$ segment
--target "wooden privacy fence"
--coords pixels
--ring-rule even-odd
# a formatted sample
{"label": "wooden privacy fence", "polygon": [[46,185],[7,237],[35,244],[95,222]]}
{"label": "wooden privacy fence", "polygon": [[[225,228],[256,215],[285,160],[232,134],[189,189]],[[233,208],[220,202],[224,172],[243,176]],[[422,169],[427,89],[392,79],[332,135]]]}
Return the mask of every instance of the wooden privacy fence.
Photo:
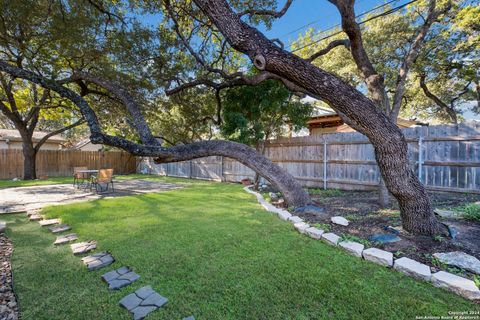
{"label": "wooden privacy fence", "polygon": [[[303,137],[285,138],[269,141],[266,145],[266,156],[289,172],[305,186],[357,190],[368,190],[377,188],[380,176],[374,153],[373,147],[363,134],[356,133],[339,133]],[[470,122],[459,126],[447,125],[410,128],[402,130],[408,143],[408,153],[411,167],[429,190],[480,193],[480,122]],[[151,159],[145,158],[140,162],[139,172],[163,175],[223,181],[239,181],[244,178],[253,178],[254,172],[236,161],[221,157],[209,157],[184,162],[155,165]]]}
{"label": "wooden privacy fence", "polygon": [[[73,167],[80,166],[86,166],[90,169],[109,168],[113,168],[115,174],[127,174],[136,172],[136,158],[125,152],[115,151],[106,152],[90,151],[64,150],[40,150],[36,157],[37,176],[67,176],[72,175]],[[23,174],[23,155],[22,150],[14,149],[0,150],[0,179],[22,178]]]}

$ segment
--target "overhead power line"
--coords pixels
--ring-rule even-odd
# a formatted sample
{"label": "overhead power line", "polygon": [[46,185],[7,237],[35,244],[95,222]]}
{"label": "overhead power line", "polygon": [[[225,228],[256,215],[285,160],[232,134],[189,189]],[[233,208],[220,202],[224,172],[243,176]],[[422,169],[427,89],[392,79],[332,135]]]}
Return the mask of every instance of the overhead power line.
{"label": "overhead power line", "polygon": [[[364,24],[375,19],[389,15],[398,11],[409,5],[418,1],[420,0],[411,0],[411,1],[388,10],[377,15],[371,17],[358,23],[360,25]],[[326,40],[336,35],[343,33],[343,29],[339,31],[335,32],[319,39],[310,42],[302,46],[291,51],[293,53],[325,40]],[[320,33],[324,33],[340,26],[340,24],[337,25],[329,28],[319,32]],[[363,13],[359,15],[354,18],[358,18],[368,13]],[[370,12],[374,10],[375,10],[375,8],[370,10]]]}
{"label": "overhead power line", "polygon": [[[317,23],[323,20],[323,18],[321,18],[310,22],[295,29],[287,33],[280,36],[279,37],[280,39],[304,29]],[[392,0],[380,5],[358,15],[357,18],[367,14],[373,11],[375,11],[392,3],[400,1],[401,0]],[[339,24],[338,24],[323,31],[327,31],[331,29],[335,28],[339,26]],[[359,3],[365,0],[361,0],[356,3]]]}

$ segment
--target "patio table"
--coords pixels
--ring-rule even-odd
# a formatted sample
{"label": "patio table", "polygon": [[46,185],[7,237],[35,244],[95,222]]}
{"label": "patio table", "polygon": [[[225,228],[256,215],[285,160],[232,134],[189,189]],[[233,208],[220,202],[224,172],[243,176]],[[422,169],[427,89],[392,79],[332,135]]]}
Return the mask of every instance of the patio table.
{"label": "patio table", "polygon": [[88,188],[92,189],[91,188],[91,176],[98,173],[99,170],[79,170],[76,172],[86,176],[86,182],[83,183],[83,187],[85,191]]}

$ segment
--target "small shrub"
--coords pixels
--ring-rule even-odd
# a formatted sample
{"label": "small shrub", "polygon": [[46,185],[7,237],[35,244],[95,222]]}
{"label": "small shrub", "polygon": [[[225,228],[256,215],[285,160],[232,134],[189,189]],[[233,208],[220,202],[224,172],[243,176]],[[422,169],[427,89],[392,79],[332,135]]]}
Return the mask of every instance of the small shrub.
{"label": "small shrub", "polygon": [[312,195],[319,195],[325,197],[335,197],[342,196],[343,194],[343,192],[341,190],[337,189],[325,189],[315,188],[311,188],[307,190],[308,193]]}
{"label": "small shrub", "polygon": [[463,207],[462,214],[465,219],[476,221],[480,221],[480,205],[476,204],[470,204]]}
{"label": "small shrub", "polygon": [[475,284],[479,289],[480,287],[480,277],[476,275],[474,275],[473,278],[473,280]]}

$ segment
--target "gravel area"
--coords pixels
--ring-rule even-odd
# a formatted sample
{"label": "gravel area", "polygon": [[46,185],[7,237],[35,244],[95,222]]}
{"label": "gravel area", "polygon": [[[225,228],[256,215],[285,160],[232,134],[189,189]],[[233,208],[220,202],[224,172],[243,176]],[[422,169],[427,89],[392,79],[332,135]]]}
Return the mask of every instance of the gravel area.
{"label": "gravel area", "polygon": [[10,259],[13,252],[13,246],[11,241],[4,235],[0,233],[0,270],[1,274],[0,281],[0,319],[5,320],[14,320],[19,319],[18,312],[18,307],[15,295],[13,291],[13,282],[11,266]]}

